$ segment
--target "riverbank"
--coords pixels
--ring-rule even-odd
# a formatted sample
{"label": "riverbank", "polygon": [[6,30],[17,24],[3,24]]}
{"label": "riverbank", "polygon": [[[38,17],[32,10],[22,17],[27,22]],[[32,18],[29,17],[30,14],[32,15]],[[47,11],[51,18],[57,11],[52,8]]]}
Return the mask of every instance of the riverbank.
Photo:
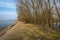
{"label": "riverbank", "polygon": [[[16,22],[18,23],[11,28],[12,29],[7,30],[5,34],[1,36],[0,35],[0,40],[60,40],[60,33],[55,33],[57,32],[53,30],[49,28],[49,29],[46,28],[41,26],[41,25],[32,24],[19,21]],[[46,25],[46,27],[47,27],[47,26]]]}
{"label": "riverbank", "polygon": [[0,36],[4,35],[6,32],[7,31],[17,24],[17,21],[7,27],[1,30],[0,31]]}

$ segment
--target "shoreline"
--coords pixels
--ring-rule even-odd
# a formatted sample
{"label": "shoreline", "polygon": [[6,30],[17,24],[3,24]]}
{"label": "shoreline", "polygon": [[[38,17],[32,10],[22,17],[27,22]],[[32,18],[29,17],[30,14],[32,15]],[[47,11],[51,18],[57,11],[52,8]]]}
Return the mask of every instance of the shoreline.
{"label": "shoreline", "polygon": [[17,21],[12,24],[8,26],[2,30],[0,32],[0,37],[6,33],[6,31],[7,31],[17,24]]}

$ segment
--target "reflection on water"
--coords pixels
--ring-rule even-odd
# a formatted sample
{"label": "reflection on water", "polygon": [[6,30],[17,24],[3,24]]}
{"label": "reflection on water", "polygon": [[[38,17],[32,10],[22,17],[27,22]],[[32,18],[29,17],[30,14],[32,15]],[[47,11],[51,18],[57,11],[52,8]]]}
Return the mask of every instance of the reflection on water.
{"label": "reflection on water", "polygon": [[0,29],[6,28],[8,26],[14,23],[16,20],[11,20],[1,21],[0,19]]}

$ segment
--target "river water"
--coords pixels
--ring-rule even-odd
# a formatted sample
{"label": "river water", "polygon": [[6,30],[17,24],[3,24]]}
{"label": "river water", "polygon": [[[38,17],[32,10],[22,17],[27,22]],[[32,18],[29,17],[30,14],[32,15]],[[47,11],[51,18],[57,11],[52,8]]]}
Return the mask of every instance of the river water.
{"label": "river water", "polygon": [[5,20],[7,21],[0,20],[0,30],[3,29],[12,24],[15,23],[16,20]]}

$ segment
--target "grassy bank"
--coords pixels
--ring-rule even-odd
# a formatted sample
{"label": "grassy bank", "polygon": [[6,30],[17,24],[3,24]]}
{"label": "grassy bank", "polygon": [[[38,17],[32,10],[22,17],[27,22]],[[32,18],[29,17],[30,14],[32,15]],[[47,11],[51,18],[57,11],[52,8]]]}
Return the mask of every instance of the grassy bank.
{"label": "grassy bank", "polygon": [[[57,0],[53,0],[52,4],[53,3],[52,7],[51,4],[50,0],[46,0],[48,1],[44,0],[43,1],[41,0],[24,0],[26,1],[20,0],[22,1],[18,0],[17,1],[17,6],[18,16],[18,20],[20,20],[16,22],[18,23],[12,27],[14,28],[12,28],[6,32],[3,36],[0,37],[1,40],[60,40],[60,32],[59,32],[55,29],[52,27],[52,23],[59,23],[60,21],[60,16],[58,8],[56,2],[55,1]],[[58,18],[52,16],[56,15],[54,13],[58,14],[55,16],[58,16]],[[30,2],[29,3],[29,1],[30,1]],[[56,11],[56,12],[55,13],[55,11]],[[24,22],[25,22],[25,23],[24,24]],[[53,28],[53,29],[52,30],[52,28]],[[59,28],[58,27],[58,29],[59,29]]]}
{"label": "grassy bank", "polygon": [[21,23],[20,20],[12,29],[8,30],[6,34],[5,34],[1,37],[0,38],[2,40],[60,40],[60,33],[59,33],[54,30],[49,28],[50,29],[47,29],[39,25],[33,24],[27,23],[29,24],[25,23]]}

